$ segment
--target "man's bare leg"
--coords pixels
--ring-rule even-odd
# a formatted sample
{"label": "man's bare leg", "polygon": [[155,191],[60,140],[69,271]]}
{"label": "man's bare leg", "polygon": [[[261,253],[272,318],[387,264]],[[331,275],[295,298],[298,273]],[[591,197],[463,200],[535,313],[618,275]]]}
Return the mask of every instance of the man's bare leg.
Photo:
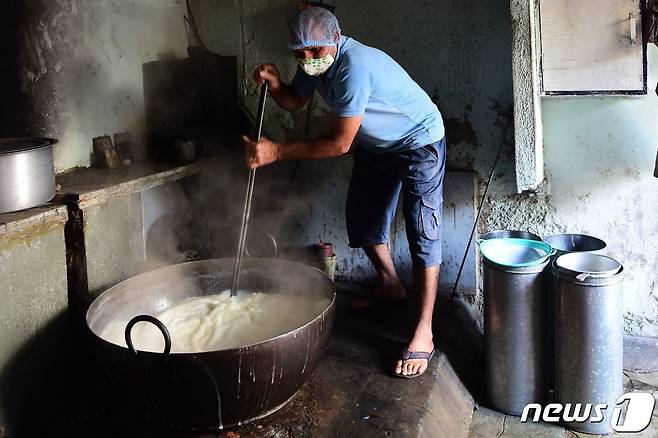
{"label": "man's bare leg", "polygon": [[380,282],[378,289],[376,292],[377,297],[385,299],[403,299],[406,295],[406,291],[396,272],[390,252],[387,244],[379,244],[363,248],[368,257],[373,264],[378,275]]}
{"label": "man's bare leg", "polygon": [[[414,268],[414,284],[415,288],[419,294],[420,305],[418,322],[412,339],[407,350],[414,352],[430,352],[434,349],[432,329],[432,319],[437,291],[439,270],[438,266],[423,268]],[[413,359],[405,362],[404,367],[401,360],[396,363],[395,374],[410,375],[424,372],[428,365],[428,361],[423,359]]]}

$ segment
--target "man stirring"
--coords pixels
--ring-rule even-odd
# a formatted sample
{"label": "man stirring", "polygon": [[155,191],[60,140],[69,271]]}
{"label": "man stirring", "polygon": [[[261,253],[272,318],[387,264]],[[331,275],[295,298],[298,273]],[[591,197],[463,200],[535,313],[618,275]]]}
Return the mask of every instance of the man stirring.
{"label": "man stirring", "polygon": [[282,160],[317,159],[334,157],[347,153],[356,139],[353,151],[354,165],[346,204],[346,220],[350,247],[363,249],[376,269],[379,279],[373,298],[384,300],[403,299],[406,292],[396,272],[388,246],[390,229],[401,191],[407,238],[412,258],[414,287],[420,295],[420,306],[417,324],[411,341],[394,366],[394,375],[406,378],[416,377],[424,373],[434,352],[432,320],[441,260],[442,197],[446,150],[442,118],[437,108],[427,95],[395,61],[384,52],[342,35],[336,17],[325,8],[310,7],[298,13],[291,21],[289,47],[300,65],[290,85],[283,83],[275,64],[263,64],[254,71],[254,79],[259,85],[267,81],[271,96],[281,108],[291,112],[301,108],[316,89],[333,112],[332,130],[327,136],[296,142],[274,142],[264,137],[258,142],[245,137],[247,166],[252,169]]}

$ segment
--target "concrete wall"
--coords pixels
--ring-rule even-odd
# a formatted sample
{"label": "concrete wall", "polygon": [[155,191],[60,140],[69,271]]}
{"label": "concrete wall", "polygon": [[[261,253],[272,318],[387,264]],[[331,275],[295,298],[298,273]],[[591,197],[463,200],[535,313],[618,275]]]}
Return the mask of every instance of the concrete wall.
{"label": "concrete wall", "polygon": [[187,44],[182,16],[185,10],[185,2],[181,0],[124,0],[117,2],[98,0],[27,0],[23,2],[4,2],[0,9],[8,24],[5,30],[11,40],[3,41],[0,45],[7,45],[8,70],[1,73],[8,112],[0,118],[0,136],[51,136],[61,140],[55,148],[55,166],[59,172],[72,167],[88,165],[93,137],[128,131],[139,141],[144,137],[144,113],[142,63],[162,59],[186,57]]}
{"label": "concrete wall", "polygon": [[515,166],[516,170],[517,190],[520,193],[527,190],[535,191],[544,179],[543,143],[540,89],[539,60],[539,20],[536,19],[538,3],[533,0],[510,0],[510,10],[512,21],[512,70],[514,106]]}
{"label": "concrete wall", "polygon": [[0,436],[4,436],[3,432],[20,429],[32,420],[31,413],[50,408],[47,404],[52,401],[49,393],[51,376],[62,371],[62,345],[66,342],[67,328],[66,322],[67,291],[66,254],[64,242],[64,216],[57,221],[40,225],[27,230],[21,235],[0,235]]}
{"label": "concrete wall", "polygon": [[547,230],[552,228],[550,223],[555,222],[557,230],[569,230],[584,231],[603,238],[608,244],[607,252],[623,264],[626,272],[624,296],[625,324],[629,332],[658,337],[658,285],[655,280],[658,269],[658,243],[655,238],[658,227],[658,180],[652,176],[658,147],[658,97],[654,91],[658,80],[658,46],[649,45],[649,95],[640,98],[623,97],[568,99],[543,99],[545,138],[544,151],[551,200],[555,208],[545,226]]}
{"label": "concrete wall", "polygon": [[84,232],[89,293],[94,298],[111,286],[138,273],[139,266],[146,261],[142,220],[142,199],[140,193],[134,193],[83,210],[84,220]]}
{"label": "concrete wall", "polygon": [[[512,47],[509,3],[505,0],[412,2],[381,1],[376,4],[335,0],[337,14],[344,34],[383,49],[399,61],[436,102],[446,119],[449,166],[473,170],[485,181],[499,146],[504,147],[479,226],[480,232],[498,229],[519,229],[533,231],[543,236],[565,232],[591,233],[608,241],[610,254],[618,258],[626,267],[625,313],[627,333],[658,336],[658,290],[654,280],[658,259],[652,236],[656,228],[658,182],[651,176],[657,145],[657,101],[655,96],[632,98],[619,97],[611,98],[545,99],[542,103],[546,182],[534,193],[516,194],[514,151],[511,132],[504,139],[512,108]],[[285,49],[287,19],[295,10],[294,0],[265,0],[245,2],[218,2],[210,0],[194,0],[192,4],[206,44],[218,53],[239,55],[241,90],[247,103],[255,113],[257,89],[249,79],[251,70],[260,62],[277,62],[285,79],[292,76],[296,64]],[[299,137],[304,134],[305,110],[290,115],[270,105],[265,124],[268,134],[277,139]],[[348,162],[339,159],[321,164],[304,163],[299,166],[315,176],[302,179],[302,186],[329,179],[337,172],[331,189],[338,197],[345,190],[348,171],[336,171],[337,167],[349,166]],[[310,133],[321,133],[328,116],[326,108],[317,98]],[[656,87],[658,55],[655,47],[649,47],[650,91]],[[325,218],[327,227],[338,234],[340,222]],[[472,301],[476,310],[481,310],[481,294]],[[461,253],[443,255],[459,259]],[[325,185],[314,185],[319,190]]]}
{"label": "concrete wall", "polygon": [[653,176],[658,140],[658,98],[653,91],[658,81],[658,49],[652,45],[648,47],[649,76],[647,97],[606,97],[542,98],[546,182],[536,194],[518,195],[499,190],[484,216],[482,229],[527,228],[542,236],[569,232],[590,234],[606,240],[608,246],[604,252],[620,261],[625,267],[624,298],[624,320],[627,333],[648,336],[658,336],[658,289],[655,279],[658,262],[655,238],[658,209],[658,181]]}
{"label": "concrete wall", "polygon": [[[449,132],[449,163],[452,169],[474,169],[485,175],[504,136],[503,129],[511,115],[511,42],[509,38],[509,19],[505,3],[500,1],[475,2],[457,7],[449,2],[410,2],[382,1],[374,9],[362,2],[339,2],[337,12],[344,34],[385,50],[403,65],[411,75],[428,93],[443,113]],[[285,194],[285,198],[267,211],[276,212],[278,229],[274,231],[285,244],[308,244],[320,238],[334,242],[339,257],[338,274],[361,280],[374,273],[362,250],[349,250],[344,225],[344,203],[351,170],[350,156],[317,162],[283,163],[259,171],[255,202],[264,197]],[[256,111],[258,89],[250,79],[252,70],[261,62],[276,62],[286,81],[294,74],[296,63],[286,48],[288,20],[297,5],[293,0],[230,2],[195,0],[192,4],[203,40],[210,49],[222,54],[236,54],[242,67],[239,77],[242,96],[252,111]],[[451,289],[473,219],[474,187],[457,173],[447,177],[444,210],[446,225],[442,289]],[[264,129],[274,139],[302,138],[305,131],[307,108],[290,114],[269,103]],[[391,244],[396,264],[404,279],[410,280],[410,263],[402,217],[399,213],[393,225]],[[325,103],[316,96],[309,128],[311,136],[327,132],[329,114]],[[471,252],[463,291],[475,289],[474,256]],[[514,159],[511,148],[503,159],[507,162]],[[504,176],[514,184],[514,170]],[[478,62],[485,58],[493,60],[490,64]]]}

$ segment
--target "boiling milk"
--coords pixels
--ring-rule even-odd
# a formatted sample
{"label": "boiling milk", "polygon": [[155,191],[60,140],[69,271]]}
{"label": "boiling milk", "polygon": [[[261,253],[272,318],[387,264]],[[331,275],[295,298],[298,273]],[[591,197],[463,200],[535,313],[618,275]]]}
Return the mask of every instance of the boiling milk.
{"label": "boiling milk", "polygon": [[[172,352],[186,353],[230,349],[264,341],[295,329],[311,321],[326,309],[331,301],[314,296],[307,296],[267,293],[240,292],[234,297],[230,297],[230,291],[226,290],[219,294],[185,299],[155,316],[166,326],[171,336],[172,344]],[[132,339],[136,349],[145,351],[160,352],[164,350],[164,339],[159,330],[152,324],[142,322],[133,326]],[[124,333],[127,322],[116,320],[107,325],[101,336],[105,340],[125,347]]]}

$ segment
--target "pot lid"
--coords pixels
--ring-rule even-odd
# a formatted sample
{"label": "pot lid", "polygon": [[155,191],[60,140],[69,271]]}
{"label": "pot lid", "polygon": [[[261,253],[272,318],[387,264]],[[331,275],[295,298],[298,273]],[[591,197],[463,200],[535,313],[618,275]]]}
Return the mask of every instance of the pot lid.
{"label": "pot lid", "polygon": [[580,253],[576,252],[563,255],[557,258],[556,265],[559,271],[566,274],[571,275],[583,280],[588,277],[609,277],[618,273],[622,267],[619,262],[610,257],[591,253]]}
{"label": "pot lid", "polygon": [[0,155],[21,152],[51,146],[58,142],[56,139],[46,138],[0,138]]}

